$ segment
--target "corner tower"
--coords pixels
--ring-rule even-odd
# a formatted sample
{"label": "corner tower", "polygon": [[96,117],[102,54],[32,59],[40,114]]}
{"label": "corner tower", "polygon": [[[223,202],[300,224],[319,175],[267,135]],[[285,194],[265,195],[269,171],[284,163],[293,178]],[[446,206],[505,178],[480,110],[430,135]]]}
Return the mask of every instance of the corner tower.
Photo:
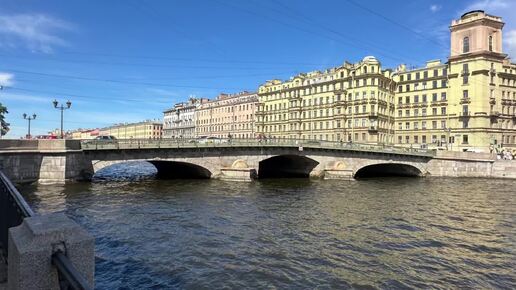
{"label": "corner tower", "polygon": [[478,55],[483,55],[501,58],[507,57],[502,50],[502,31],[504,24],[500,17],[490,15],[481,10],[475,10],[463,14],[460,19],[452,21],[450,28],[451,33],[450,60]]}
{"label": "corner tower", "polygon": [[451,37],[449,63],[448,83],[449,97],[448,112],[450,120],[450,135],[461,149],[474,148],[486,150],[491,145],[500,144],[508,132],[501,129],[510,123],[511,117],[502,103],[502,91],[500,74],[503,70],[503,63],[507,57],[502,48],[502,31],[504,24],[501,17],[493,16],[479,10],[464,13],[460,19],[452,21],[450,27]]}

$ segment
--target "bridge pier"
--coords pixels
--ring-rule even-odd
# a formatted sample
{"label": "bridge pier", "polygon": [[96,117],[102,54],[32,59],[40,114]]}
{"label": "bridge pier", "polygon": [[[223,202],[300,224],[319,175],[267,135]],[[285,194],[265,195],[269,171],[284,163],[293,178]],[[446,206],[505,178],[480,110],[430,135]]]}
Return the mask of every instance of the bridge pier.
{"label": "bridge pier", "polygon": [[221,168],[221,173],[218,178],[222,180],[231,181],[240,181],[249,182],[254,180],[258,178],[257,172],[256,169],[252,168]]}

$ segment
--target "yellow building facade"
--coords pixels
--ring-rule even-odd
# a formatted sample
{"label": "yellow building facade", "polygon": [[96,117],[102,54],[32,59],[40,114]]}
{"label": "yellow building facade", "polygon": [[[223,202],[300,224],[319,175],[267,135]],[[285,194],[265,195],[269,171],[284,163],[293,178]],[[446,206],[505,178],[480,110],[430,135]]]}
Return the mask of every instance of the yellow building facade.
{"label": "yellow building facade", "polygon": [[162,133],[163,123],[156,121],[144,121],[144,122],[124,124],[120,124],[100,129],[99,135],[103,136],[108,135],[113,136],[118,139],[159,139],[162,137]]}
{"label": "yellow building facade", "polygon": [[256,127],[259,135],[266,138],[293,139],[312,139],[334,141],[373,142],[387,142],[393,138],[394,131],[392,114],[394,109],[394,92],[395,84],[390,77],[391,70],[382,70],[380,62],[373,57],[366,57],[361,62],[353,64],[349,63],[323,71],[317,71],[299,74],[284,82],[277,80],[271,80],[260,86],[258,92],[260,103],[257,115]]}
{"label": "yellow building facade", "polygon": [[482,11],[472,11],[463,15],[460,19],[452,21],[450,28],[451,34],[450,54],[447,65],[435,61],[429,62],[425,68],[406,70],[402,65],[395,75],[397,86],[396,123],[397,121],[396,139],[397,143],[412,146],[425,146],[460,150],[489,151],[504,148],[516,148],[516,67],[502,50],[502,29],[504,25],[500,17],[489,15]]}
{"label": "yellow building facade", "polygon": [[437,60],[430,61],[423,67],[410,69],[401,64],[395,71],[382,69],[380,62],[373,57],[367,57],[355,64],[346,63],[341,66],[326,70],[300,74],[291,78],[287,81],[271,80],[260,86],[258,92],[260,102],[256,122],[257,133],[268,138],[306,139],[404,145],[403,146],[457,150],[489,151],[504,148],[516,148],[516,66],[502,50],[502,29],[504,25],[501,18],[487,14],[483,11],[470,11],[452,22],[450,28],[451,35],[450,54],[447,64]]}

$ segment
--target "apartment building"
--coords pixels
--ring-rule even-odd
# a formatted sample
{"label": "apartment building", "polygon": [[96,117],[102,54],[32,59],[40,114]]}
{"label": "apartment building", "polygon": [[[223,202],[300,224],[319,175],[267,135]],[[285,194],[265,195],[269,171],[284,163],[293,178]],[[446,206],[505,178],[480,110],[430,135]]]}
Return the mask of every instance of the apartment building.
{"label": "apartment building", "polygon": [[195,125],[196,125],[195,112],[198,106],[208,101],[208,99],[204,98],[195,98],[191,97],[187,102],[183,102],[176,104],[171,108],[164,111],[163,130],[163,138],[184,138],[188,139],[195,138],[196,134]]}
{"label": "apartment building", "polygon": [[394,75],[397,83],[396,98],[396,140],[398,144],[414,146],[446,147],[453,150],[465,150],[472,149],[484,151],[504,147],[515,147],[516,129],[516,67],[502,50],[502,29],[504,25],[501,18],[487,14],[483,11],[478,10],[465,13],[460,19],[452,21],[450,28],[451,34],[450,55],[446,64],[435,61],[428,62],[426,67],[408,70],[402,66]]}
{"label": "apartment building", "polygon": [[205,136],[209,136],[221,138],[255,138],[255,115],[258,104],[258,97],[256,93],[244,91],[236,94],[221,94],[214,100],[202,103],[195,111],[196,128],[196,134],[198,137]]}
{"label": "apartment building", "polygon": [[100,129],[99,135],[109,135],[113,136],[118,139],[160,139],[162,136],[162,129],[163,125],[160,121],[148,120],[142,122],[134,123],[130,123],[118,124],[108,127]]}
{"label": "apartment building", "polygon": [[275,80],[268,81],[259,87],[258,93],[260,102],[257,114],[257,131],[260,135],[268,138],[295,139],[312,139],[334,141],[344,141],[381,143],[392,142],[394,134],[394,120],[393,116],[394,108],[394,92],[395,84],[392,79],[390,70],[382,70],[381,63],[375,58],[370,56],[357,63],[353,64],[347,62],[341,66],[325,70],[299,74],[291,78],[287,81]]}

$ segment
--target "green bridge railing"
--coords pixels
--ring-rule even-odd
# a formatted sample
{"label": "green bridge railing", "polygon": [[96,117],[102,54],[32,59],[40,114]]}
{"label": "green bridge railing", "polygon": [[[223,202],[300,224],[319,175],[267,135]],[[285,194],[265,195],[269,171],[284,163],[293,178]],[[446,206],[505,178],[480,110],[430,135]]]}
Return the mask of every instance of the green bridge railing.
{"label": "green bridge railing", "polygon": [[415,148],[396,146],[384,144],[375,144],[327,141],[311,140],[283,139],[217,139],[118,139],[116,140],[81,140],[81,148],[84,150],[104,150],[137,149],[198,148],[220,148],[243,147],[295,147],[301,150],[305,148],[318,149],[328,149],[350,151],[356,151],[378,153],[389,153],[433,157],[436,151],[422,148]]}

